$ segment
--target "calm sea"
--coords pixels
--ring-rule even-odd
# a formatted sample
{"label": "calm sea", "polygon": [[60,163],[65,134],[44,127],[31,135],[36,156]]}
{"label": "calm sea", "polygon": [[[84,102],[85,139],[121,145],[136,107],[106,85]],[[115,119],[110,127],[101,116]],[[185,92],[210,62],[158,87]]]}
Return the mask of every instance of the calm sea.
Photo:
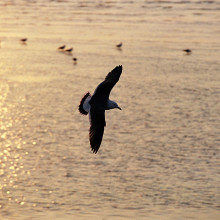
{"label": "calm sea", "polygon": [[[0,0],[0,220],[50,220],[90,219],[107,220],[115,219],[166,220],[218,220],[220,216],[220,46],[220,1],[187,0],[142,0],[138,1],[126,0],[86,0]],[[123,111],[113,110],[106,112],[107,125],[101,147],[97,155],[91,152],[88,139],[89,119],[78,113],[78,106],[82,96],[89,90],[92,94],[96,87],[115,66],[123,64],[123,72],[119,82],[112,91],[110,98],[120,105]],[[61,45],[74,48],[72,54],[56,50]],[[120,42],[124,43],[120,50],[114,46]],[[192,54],[186,54],[182,49],[192,49]],[[28,38],[26,43],[19,42],[21,38]],[[73,62],[72,57],[78,58],[77,64]]]}

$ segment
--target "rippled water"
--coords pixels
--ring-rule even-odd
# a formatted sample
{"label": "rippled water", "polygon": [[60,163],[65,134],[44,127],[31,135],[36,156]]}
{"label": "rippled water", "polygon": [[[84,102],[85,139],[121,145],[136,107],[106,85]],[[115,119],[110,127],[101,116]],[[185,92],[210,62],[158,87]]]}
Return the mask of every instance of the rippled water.
{"label": "rippled water", "polygon": [[[175,1],[140,1],[114,0],[110,1],[30,0],[7,0],[0,3],[0,142],[0,219],[149,219],[180,220],[184,219],[215,220],[219,219],[220,211],[220,156],[219,152],[220,140],[220,66],[219,62],[220,52],[219,39],[220,1]],[[80,115],[77,108],[82,96],[88,91],[93,92],[97,84],[101,82],[109,71],[119,64],[123,64],[123,72],[120,80],[111,93],[111,98],[119,103],[122,111],[112,110],[107,112],[106,119],[107,125],[102,145],[98,154],[92,154],[89,146],[88,133],[89,124],[88,118]],[[57,47],[64,44],[74,48],[73,54],[69,54],[57,51]],[[192,54],[186,55],[181,49],[192,48]],[[115,45],[123,41],[122,50],[116,50]],[[28,37],[27,44],[20,43],[19,38]],[[72,57],[78,57],[77,65],[73,63]]]}

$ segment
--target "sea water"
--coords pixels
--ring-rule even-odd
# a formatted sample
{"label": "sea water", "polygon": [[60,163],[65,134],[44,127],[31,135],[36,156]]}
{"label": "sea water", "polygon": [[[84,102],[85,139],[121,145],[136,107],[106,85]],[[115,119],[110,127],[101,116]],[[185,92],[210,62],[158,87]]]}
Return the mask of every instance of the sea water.
{"label": "sea water", "polygon": [[[5,220],[54,219],[102,219],[193,220],[220,219],[220,156],[219,152],[220,138],[220,5],[219,0],[207,1],[198,0],[184,1],[171,0],[167,1],[90,0],[86,1],[74,0],[8,0],[0,2],[0,218]],[[123,65],[123,70],[120,80],[112,90],[110,98],[118,103],[123,111],[115,110],[107,111],[105,132],[101,147],[97,154],[92,153],[88,140],[89,118],[78,113],[78,106],[83,95],[90,90],[91,94],[97,86],[116,65]],[[72,53],[56,50],[61,45],[74,48]],[[115,44],[123,43],[122,49],[117,49]],[[21,43],[20,38],[28,38],[26,43]],[[192,53],[186,54],[183,49],[191,49]],[[72,57],[77,57],[77,62],[73,62]]]}

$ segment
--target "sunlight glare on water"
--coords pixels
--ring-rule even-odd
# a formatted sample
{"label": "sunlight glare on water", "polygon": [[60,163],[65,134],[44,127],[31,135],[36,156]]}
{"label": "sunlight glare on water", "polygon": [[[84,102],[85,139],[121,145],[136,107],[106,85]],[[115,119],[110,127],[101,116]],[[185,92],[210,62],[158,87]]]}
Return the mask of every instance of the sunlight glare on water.
{"label": "sunlight glare on water", "polygon": [[[0,219],[6,220],[41,219],[113,219],[182,220],[189,219],[196,220],[219,219],[220,183],[219,172],[220,120],[220,76],[219,17],[220,1],[149,1],[128,1],[124,0],[102,1],[38,0],[34,1],[20,0],[8,1],[0,3],[0,151]],[[107,124],[102,144],[97,154],[91,152],[88,138],[89,120],[78,112],[78,105],[83,95],[89,90],[91,94],[96,87],[116,65],[123,65],[123,71],[119,81],[112,91],[110,98],[118,103],[123,111],[113,110],[105,112]],[[63,44],[68,48],[73,47],[73,52],[69,53],[56,49]],[[182,49],[192,49],[192,54],[186,54]],[[117,49],[115,45],[123,42],[122,49]],[[27,43],[21,43],[20,38],[28,38]],[[73,63],[73,57],[77,57],[77,62]]]}

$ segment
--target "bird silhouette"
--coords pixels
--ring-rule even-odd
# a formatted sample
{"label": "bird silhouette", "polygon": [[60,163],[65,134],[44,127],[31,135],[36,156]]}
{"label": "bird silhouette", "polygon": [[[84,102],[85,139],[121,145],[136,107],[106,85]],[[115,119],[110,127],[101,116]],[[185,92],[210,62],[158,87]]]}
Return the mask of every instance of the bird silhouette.
{"label": "bird silhouette", "polygon": [[122,72],[122,66],[116,66],[112,71],[108,73],[104,81],[98,85],[94,92],[93,96],[88,92],[82,99],[79,106],[79,112],[84,115],[85,115],[89,114],[90,124],[90,129],[89,133],[90,145],[93,152],[93,153],[97,153],[100,147],[102,140],[104,132],[104,127],[106,126],[105,115],[105,110],[109,110],[112,109],[117,108],[121,110],[117,103],[109,99],[109,96],[112,89],[119,80],[120,77]]}

